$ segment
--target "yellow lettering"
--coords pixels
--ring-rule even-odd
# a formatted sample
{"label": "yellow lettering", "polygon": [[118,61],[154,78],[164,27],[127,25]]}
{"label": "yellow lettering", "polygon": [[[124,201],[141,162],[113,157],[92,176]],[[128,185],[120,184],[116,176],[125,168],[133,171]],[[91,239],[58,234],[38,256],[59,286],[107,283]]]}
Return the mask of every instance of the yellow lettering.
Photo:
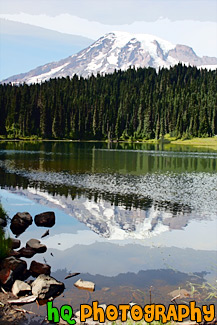
{"label": "yellow lettering", "polygon": [[106,316],[109,321],[113,321],[117,320],[118,316],[118,311],[116,306],[112,305],[108,305],[106,309]]}
{"label": "yellow lettering", "polygon": [[205,315],[204,314],[204,319],[206,322],[210,322],[213,321],[213,320],[215,316],[215,308],[214,304],[210,304],[212,305],[209,305],[209,309],[208,311],[208,306],[204,305],[202,307],[203,312]]}
{"label": "yellow lettering", "polygon": [[173,318],[173,321],[177,321],[178,317],[177,318],[177,313],[175,305],[169,305],[168,311],[167,314],[167,322],[171,321],[171,318]]}
{"label": "yellow lettering", "polygon": [[[90,305],[86,304],[82,304],[81,306],[80,304],[80,320],[81,322],[85,322],[88,317],[89,319],[92,315],[92,307]],[[87,312],[84,311],[88,310],[87,311]]]}
{"label": "yellow lettering", "polygon": [[158,304],[159,305],[155,305],[155,321],[157,321],[161,320],[162,323],[166,323],[167,320],[165,314],[166,309],[164,305]]}
{"label": "yellow lettering", "polygon": [[127,305],[123,304],[124,305],[119,305],[119,309],[121,312],[121,320],[122,322],[126,322],[127,320],[127,312],[129,311],[130,307],[131,306]]}
{"label": "yellow lettering", "polygon": [[195,301],[191,301],[193,302],[190,302],[190,320],[192,321],[196,321],[198,323],[202,322],[202,313],[199,307],[196,307],[196,305]]}
{"label": "yellow lettering", "polygon": [[146,305],[144,308],[144,318],[147,323],[149,323],[153,321],[154,319],[154,315],[155,305],[153,304],[149,305]]}
{"label": "yellow lettering", "polygon": [[140,321],[143,317],[143,312],[142,308],[138,305],[133,305],[131,308],[131,316],[134,321]]}
{"label": "yellow lettering", "polygon": [[189,306],[188,306],[184,304],[180,304],[179,306],[178,304],[178,322],[182,322],[184,318],[187,318],[189,316],[190,312]]}

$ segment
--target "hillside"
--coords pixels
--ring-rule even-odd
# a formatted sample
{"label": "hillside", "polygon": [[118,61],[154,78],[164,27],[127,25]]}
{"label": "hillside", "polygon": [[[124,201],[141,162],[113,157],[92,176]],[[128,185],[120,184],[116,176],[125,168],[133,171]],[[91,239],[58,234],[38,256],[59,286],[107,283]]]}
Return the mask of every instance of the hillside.
{"label": "hillside", "polygon": [[120,70],[105,76],[92,76],[88,79],[75,77],[71,78],[53,79],[42,84],[13,86],[5,84],[0,86],[0,114],[1,118],[0,133],[9,137],[28,136],[34,135],[38,137],[47,138],[92,139],[101,140],[110,139],[157,139],[168,133],[176,137],[198,137],[217,135],[217,118],[216,95],[217,82],[216,71],[201,70],[180,64],[170,69],[161,69],[157,72],[152,68],[129,69],[124,72]]}

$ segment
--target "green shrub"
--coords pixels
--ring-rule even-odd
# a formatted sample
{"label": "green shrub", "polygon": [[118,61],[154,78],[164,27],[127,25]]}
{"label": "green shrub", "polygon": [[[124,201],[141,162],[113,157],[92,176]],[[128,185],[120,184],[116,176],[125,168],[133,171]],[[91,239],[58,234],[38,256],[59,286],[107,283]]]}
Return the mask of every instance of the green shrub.
{"label": "green shrub", "polygon": [[8,254],[10,250],[10,245],[11,247],[10,242],[11,244],[10,238],[6,238],[5,235],[5,233],[1,227],[0,229],[0,260],[6,257]]}
{"label": "green shrub", "polygon": [[[11,247],[11,243],[10,238],[6,238],[5,233],[5,232],[0,226],[0,260],[7,256],[8,252],[9,252]],[[7,220],[6,219],[8,218],[6,213],[4,209],[3,210],[1,203],[0,206],[0,218]]]}

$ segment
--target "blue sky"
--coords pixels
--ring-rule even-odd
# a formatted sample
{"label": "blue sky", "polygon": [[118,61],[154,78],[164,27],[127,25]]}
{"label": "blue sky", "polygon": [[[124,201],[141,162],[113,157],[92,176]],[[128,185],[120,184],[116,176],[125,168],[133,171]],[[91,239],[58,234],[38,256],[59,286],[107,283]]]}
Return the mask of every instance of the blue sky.
{"label": "blue sky", "polygon": [[[0,0],[0,17],[11,21],[24,23],[61,33],[86,37],[90,39],[96,40],[104,34],[113,31],[125,31],[133,33],[143,33],[155,35],[176,44],[183,44],[191,46],[198,56],[217,56],[217,0],[152,0],[109,0],[105,1],[99,0],[40,0],[36,1],[28,0]],[[54,45],[49,52],[46,51],[46,59],[39,61],[43,64],[53,60],[58,60],[74,53],[68,45],[67,51],[63,51],[55,55]],[[14,74],[29,69],[30,64],[25,65],[26,58],[20,55],[17,58],[17,68]],[[22,48],[15,44],[12,53],[16,55],[16,47],[18,53],[23,50],[28,52],[28,46]],[[7,52],[4,47],[8,45],[4,38],[2,45],[4,54]],[[43,49],[39,48],[38,53],[42,56]],[[34,49],[29,55],[34,52],[37,58],[37,49]],[[32,60],[32,69],[37,62]],[[3,56],[0,52],[0,61],[4,60]],[[28,25],[25,25],[27,30],[29,29]],[[57,43],[60,51],[61,46]],[[11,37],[10,35],[10,47],[11,45]]]}

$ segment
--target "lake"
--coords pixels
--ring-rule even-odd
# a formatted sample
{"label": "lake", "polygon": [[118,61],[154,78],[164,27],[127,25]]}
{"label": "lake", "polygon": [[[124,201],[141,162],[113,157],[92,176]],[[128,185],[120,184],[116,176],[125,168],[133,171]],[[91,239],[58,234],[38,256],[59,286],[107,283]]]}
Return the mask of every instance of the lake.
{"label": "lake", "polygon": [[[75,279],[68,280],[66,294],[64,299],[76,306],[92,299],[99,299],[101,303],[126,303],[133,301],[141,303],[149,298],[149,289],[151,285],[154,302],[169,303],[171,298],[170,292],[181,287],[191,291],[191,283],[207,281],[211,283],[217,278],[217,172],[217,152],[204,148],[200,149],[192,147],[167,144],[161,145],[134,143],[123,143],[65,142],[46,141],[33,143],[27,142],[0,142],[0,200],[11,218],[16,212],[28,211],[32,215],[51,210],[56,213],[56,225],[50,229],[50,235],[41,241],[49,247],[46,253],[35,257],[40,263],[45,259],[52,268],[52,274],[62,280],[68,272],[81,272],[84,279],[92,279],[96,284],[96,292],[88,295],[72,286]],[[45,229],[33,225],[19,237],[24,245],[29,238],[40,238]],[[200,295],[205,299],[205,292]]]}

